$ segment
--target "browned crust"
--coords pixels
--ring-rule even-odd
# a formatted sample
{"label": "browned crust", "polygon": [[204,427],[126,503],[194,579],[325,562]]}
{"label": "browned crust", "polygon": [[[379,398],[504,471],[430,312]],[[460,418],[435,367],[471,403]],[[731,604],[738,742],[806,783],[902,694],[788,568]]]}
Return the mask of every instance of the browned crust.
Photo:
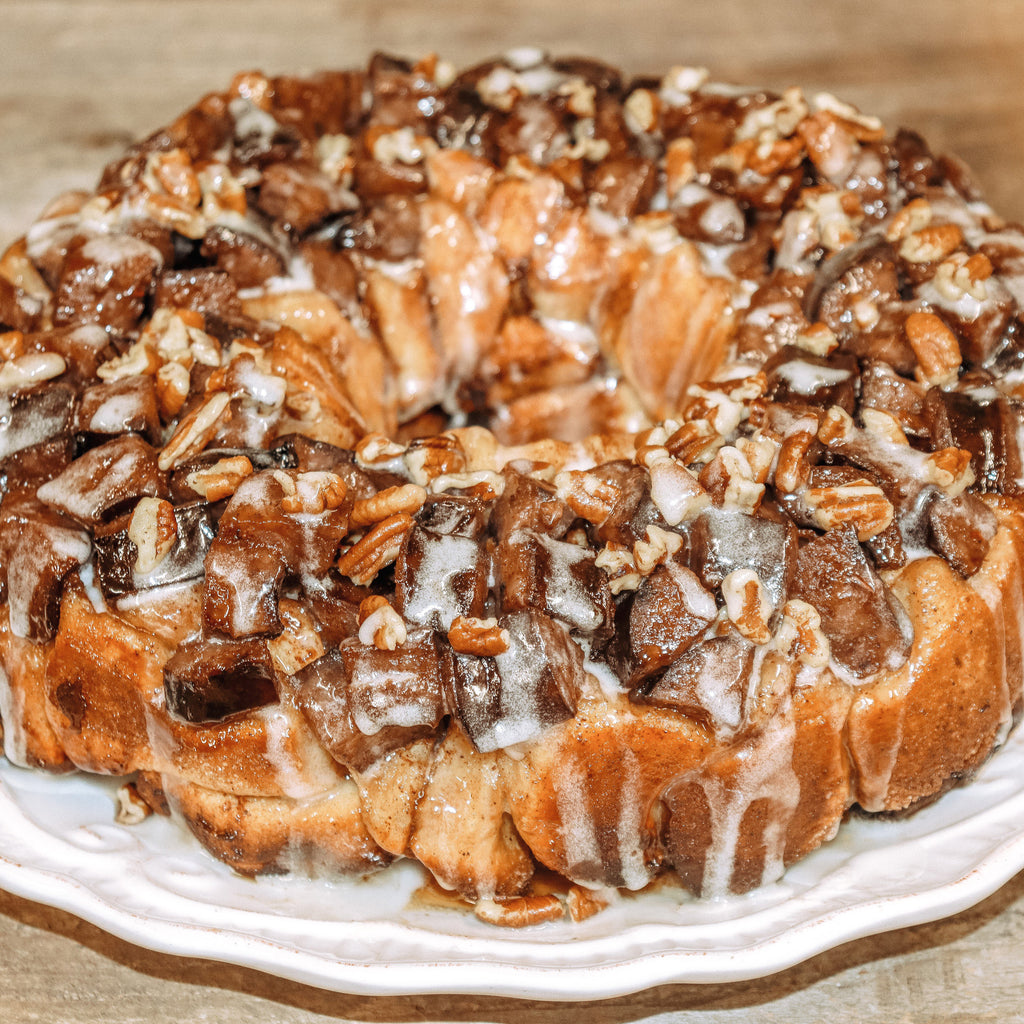
{"label": "browned crust", "polygon": [[173,811],[180,815],[195,836],[209,852],[243,875],[297,871],[308,873],[366,873],[384,867],[393,859],[374,842],[362,823],[357,789],[351,781],[342,782],[336,789],[308,802],[283,798],[238,796],[212,790],[165,776],[163,785]]}

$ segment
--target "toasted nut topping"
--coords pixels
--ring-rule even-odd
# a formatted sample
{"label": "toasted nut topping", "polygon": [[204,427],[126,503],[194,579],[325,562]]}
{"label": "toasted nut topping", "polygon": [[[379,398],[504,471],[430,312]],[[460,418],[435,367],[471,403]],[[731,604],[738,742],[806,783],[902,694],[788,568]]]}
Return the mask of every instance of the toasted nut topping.
{"label": "toasted nut topping", "polygon": [[615,542],[610,542],[596,555],[595,564],[609,575],[609,586],[612,593],[616,595],[624,591],[632,591],[638,588],[643,578],[634,564],[632,551],[624,546]]}
{"label": "toasted nut topping", "polygon": [[807,454],[815,440],[815,436],[811,431],[796,431],[783,439],[779,452],[774,481],[777,490],[783,493],[795,493],[807,483],[810,468],[807,458]]}
{"label": "toasted nut topping", "polygon": [[170,151],[149,153],[142,180],[151,187],[155,184],[158,191],[162,191],[179,199],[185,204],[193,207],[199,204],[201,197],[201,190],[188,153],[180,149],[175,149]]}
{"label": "toasted nut topping", "polygon": [[827,412],[818,430],[817,437],[824,444],[830,446],[838,442],[850,440],[856,434],[856,428],[851,416],[838,406],[832,406]]}
{"label": "toasted nut topping", "polygon": [[995,271],[988,257],[982,253],[975,253],[969,256],[963,252],[956,252],[938,266],[932,282],[937,291],[948,301],[955,303],[968,296],[982,303],[988,298],[989,292],[987,281]]}
{"label": "toasted nut topping", "polygon": [[438,150],[436,143],[428,136],[419,135],[409,126],[394,128],[379,128],[375,133],[371,128],[371,134],[376,135],[371,144],[372,159],[382,163],[400,163],[408,165],[416,165]]}
{"label": "toasted nut topping", "polygon": [[685,137],[680,137],[669,143],[665,151],[665,162],[666,186],[670,195],[675,196],[688,184],[696,179],[697,174],[696,161],[696,146],[692,139]]}
{"label": "toasted nut topping", "polygon": [[645,535],[646,539],[637,541],[634,547],[634,564],[641,574],[646,576],[659,564],[666,561],[681,548],[683,540],[681,534],[663,530],[656,526],[650,525],[646,528]]}
{"label": "toasted nut topping", "polygon": [[956,336],[944,322],[934,313],[917,311],[909,315],[905,324],[907,338],[917,358],[919,366],[918,376],[924,383],[940,387],[954,383],[958,377],[962,361],[960,349]]}
{"label": "toasted nut topping", "polygon": [[316,628],[311,612],[297,601],[282,598],[279,602],[279,615],[284,627],[279,636],[267,640],[267,648],[275,667],[285,675],[292,675],[324,654],[324,647]]}
{"label": "toasted nut topping", "polygon": [[566,896],[566,904],[573,921],[578,922],[588,919],[608,907],[609,901],[598,893],[582,887],[573,885],[569,890]]}
{"label": "toasted nut topping", "polygon": [[338,571],[358,585],[369,584],[381,570],[395,561],[405,537],[416,522],[407,513],[397,513],[378,523],[363,537],[350,548],[343,552],[337,564]]}
{"label": "toasted nut topping", "polygon": [[357,614],[357,622],[361,626],[370,615],[384,607],[390,606],[390,602],[383,595],[371,595],[361,600]]}
{"label": "toasted nut topping", "polygon": [[794,339],[795,346],[816,356],[826,356],[838,347],[838,339],[834,332],[825,324],[821,322],[816,322],[803,331],[798,333]]}
{"label": "toasted nut topping", "polygon": [[932,209],[927,200],[919,197],[914,199],[899,211],[890,223],[886,231],[886,239],[890,242],[895,242],[903,239],[912,233],[917,232],[929,225],[932,217]]}
{"label": "toasted nut topping", "polygon": [[646,431],[642,434],[637,436],[637,446],[634,456],[635,463],[649,470],[655,463],[665,460],[671,460],[672,457],[666,448],[660,443],[647,443],[648,439],[643,435],[650,435],[654,433],[653,427],[652,430]]}
{"label": "toasted nut topping", "polygon": [[767,481],[771,468],[780,447],[779,443],[767,437],[760,436],[738,438],[735,443],[736,448],[746,460],[752,474],[752,478],[756,483],[763,484]]}
{"label": "toasted nut topping", "polygon": [[525,927],[551,920],[558,920],[564,916],[564,906],[557,896],[551,895],[527,896],[499,902],[488,899],[481,899],[474,905],[474,914],[485,923],[514,928]]}
{"label": "toasted nut topping", "polygon": [[827,249],[834,252],[840,250],[856,241],[859,237],[857,227],[863,219],[863,213],[859,203],[850,204],[851,193],[828,191],[816,191],[809,189],[804,194],[804,204],[813,217],[815,226],[822,245]]}
{"label": "toasted nut topping", "polygon": [[323,471],[300,473],[293,479],[276,470],[275,477],[285,476],[289,481],[290,490],[287,486],[280,505],[284,512],[316,515],[338,508],[344,500],[347,490],[344,480],[336,474]]}
{"label": "toasted nut topping", "polygon": [[949,447],[929,454],[923,463],[923,473],[925,480],[938,486],[951,497],[957,497],[968,487],[975,482],[976,477],[971,464],[971,452],[953,447]]}
{"label": "toasted nut topping", "polygon": [[707,422],[716,434],[726,437],[731,435],[745,418],[746,410],[743,402],[734,400],[730,396],[718,391],[706,391],[696,385],[689,389],[688,394],[692,400],[687,406],[685,413],[687,419],[700,422]]}
{"label": "toasted nut topping", "polygon": [[711,499],[694,474],[684,466],[682,462],[672,457],[665,448],[649,447],[638,453],[640,462],[648,468],[651,482],[651,498],[668,525],[675,526],[684,521],[689,521],[710,504]]}
{"label": "toasted nut topping", "polygon": [[830,653],[829,641],[821,629],[820,615],[813,606],[799,599],[794,599],[786,602],[782,610],[782,619],[774,639],[774,647],[787,657],[795,657],[799,662],[814,667],[823,667],[828,664]]}
{"label": "toasted nut topping", "polygon": [[241,481],[252,474],[253,470],[252,464],[248,457],[241,455],[222,459],[208,467],[195,470],[187,476],[186,483],[195,491],[211,502],[217,501],[234,493]]}
{"label": "toasted nut topping", "polygon": [[755,474],[746,457],[736,446],[723,446],[714,458],[702,471],[699,479],[702,486],[719,497],[723,508],[734,509],[749,513],[754,512],[762,500],[765,488],[763,484],[757,481]]}
{"label": "toasted nut topping", "polygon": [[159,468],[165,471],[198,454],[213,437],[217,430],[221,419],[227,410],[230,403],[230,395],[225,392],[219,392],[214,394],[198,407],[181,420],[175,432],[163,449],[158,459]]}
{"label": "toasted nut topping", "polygon": [[724,437],[718,434],[711,424],[705,420],[692,420],[685,423],[665,441],[665,448],[685,465],[708,462],[724,442]]}
{"label": "toasted nut topping", "polygon": [[0,359],[8,361],[14,360],[25,354],[24,337],[23,332],[15,330],[0,332]]}
{"label": "toasted nut topping", "polygon": [[128,539],[134,543],[138,552],[133,568],[136,573],[145,574],[156,568],[175,544],[177,537],[177,527],[173,506],[167,501],[153,497],[143,497],[136,506],[131,518],[127,532]]}
{"label": "toasted nut topping", "polygon": [[579,516],[594,524],[603,523],[611,513],[617,500],[620,496],[619,489],[612,483],[595,474],[579,470],[567,470],[556,475],[554,482],[558,496]]}
{"label": "toasted nut topping", "polygon": [[942,260],[956,250],[964,242],[963,231],[956,225],[952,224],[928,225],[906,237],[900,246],[899,255],[909,263],[927,263]]}
{"label": "toasted nut topping", "polygon": [[842,524],[850,524],[856,531],[858,540],[865,541],[885,530],[893,522],[894,508],[881,489],[865,478],[831,487],[807,488],[802,495],[803,502],[813,511],[815,523],[826,531]]}
{"label": "toasted nut topping", "polygon": [[414,441],[405,452],[404,460],[413,482],[426,487],[432,479],[446,474],[463,472],[466,468],[465,456],[457,440],[451,437],[440,436]]}
{"label": "toasted nut topping", "polygon": [[722,582],[722,593],[725,600],[728,616],[742,636],[758,645],[765,644],[772,638],[768,625],[773,609],[769,595],[756,573],[749,569],[740,569],[729,573]]}
{"label": "toasted nut topping", "polygon": [[379,433],[372,433],[360,438],[355,447],[356,462],[363,466],[368,467],[379,466],[403,455],[406,450],[404,446]]}
{"label": "toasted nut topping", "polygon": [[155,389],[160,412],[165,421],[172,419],[179,414],[187,399],[190,387],[190,372],[185,366],[177,362],[169,362],[160,367],[155,376]]}
{"label": "toasted nut topping", "polygon": [[97,376],[102,380],[109,382],[123,379],[130,376],[155,374],[161,365],[160,357],[141,339],[133,344],[124,355],[109,360],[97,368]]}
{"label": "toasted nut topping", "polygon": [[506,652],[509,647],[509,635],[507,630],[499,627],[495,618],[483,619],[459,615],[453,622],[448,632],[448,640],[453,649],[458,652],[483,657],[492,657]]}
{"label": "toasted nut topping", "polygon": [[366,646],[373,646],[380,650],[393,651],[407,640],[407,630],[403,619],[385,598],[375,595],[362,600],[359,609],[359,640]]}
{"label": "toasted nut topping", "polygon": [[66,363],[63,357],[53,352],[33,352],[18,356],[0,367],[0,391],[11,391],[30,386],[57,377],[65,371]]}
{"label": "toasted nut topping", "polygon": [[597,555],[595,561],[596,566],[611,574],[617,573],[624,569],[634,569],[632,551],[628,548],[615,542],[609,542]]}
{"label": "toasted nut topping", "polygon": [[901,425],[897,419],[887,412],[869,407],[861,409],[861,416],[866,430],[892,444],[903,447],[909,446],[909,442]]}
{"label": "toasted nut topping", "polygon": [[460,490],[485,500],[492,500],[500,496],[504,490],[504,478],[499,474],[490,470],[476,470],[474,471],[443,474],[431,480],[429,485],[430,493],[442,493],[449,490]]}
{"label": "toasted nut topping", "polygon": [[234,176],[226,165],[212,161],[204,167],[198,175],[203,191],[202,213],[211,222],[222,218],[225,213],[232,213],[244,216],[247,210],[245,185],[241,179]]}
{"label": "toasted nut topping", "polygon": [[117,824],[130,826],[139,824],[151,815],[152,810],[139,794],[134,783],[127,783],[117,789],[117,807],[115,818]]}
{"label": "toasted nut topping", "polygon": [[353,529],[377,523],[397,513],[407,513],[412,515],[422,507],[426,499],[427,493],[424,487],[416,484],[406,484],[387,488],[368,498],[358,499],[354,502],[350,516],[350,523]]}
{"label": "toasted nut topping", "polygon": [[[632,91],[623,106],[623,113],[628,127],[636,134],[648,132],[656,127],[660,103],[659,99],[656,94],[647,89],[637,89]],[[666,169],[668,170],[671,147],[671,143],[666,152]],[[673,181],[670,173],[669,182]]]}
{"label": "toasted nut topping", "polygon": [[579,118],[592,118],[595,113],[595,101],[596,89],[579,76],[573,76],[557,88],[559,95],[566,96],[568,109]]}

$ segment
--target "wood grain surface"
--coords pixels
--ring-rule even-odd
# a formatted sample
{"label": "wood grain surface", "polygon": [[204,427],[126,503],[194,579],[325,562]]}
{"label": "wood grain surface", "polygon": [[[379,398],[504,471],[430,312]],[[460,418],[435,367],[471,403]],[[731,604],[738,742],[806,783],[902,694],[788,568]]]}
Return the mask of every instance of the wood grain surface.
{"label": "wood grain surface", "polygon": [[[216,0],[0,0],[0,247],[22,232],[47,200],[63,189],[92,186],[103,164],[131,140],[167,121],[207,91],[223,87],[235,71],[253,67],[272,73],[361,64],[377,49],[413,56],[432,49],[459,63],[476,61],[517,43],[540,44],[553,52],[596,55],[634,72],[658,71],[679,63],[707,65],[721,79],[829,91],[881,117],[891,129],[903,124],[921,131],[936,149],[957,153],[971,165],[995,208],[1009,219],[1024,220],[1024,3],[1019,0],[913,0],[859,3],[653,0],[633,4],[601,0],[390,0]],[[72,1024],[191,1021],[218,1022],[427,1021],[619,1024],[647,1022],[934,1022],[1024,1021],[1024,876],[1019,876],[983,904],[948,920],[850,943],[781,974],[748,984],[669,986],[625,998],[571,1006],[480,997],[368,998],[331,994],[238,968],[159,955],[122,942],[67,914],[0,893],[0,1022]]]}

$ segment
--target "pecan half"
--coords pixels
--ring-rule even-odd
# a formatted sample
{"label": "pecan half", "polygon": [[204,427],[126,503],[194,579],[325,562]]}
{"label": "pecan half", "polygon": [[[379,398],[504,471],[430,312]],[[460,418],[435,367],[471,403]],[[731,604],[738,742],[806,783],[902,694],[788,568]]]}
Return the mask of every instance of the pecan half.
{"label": "pecan half", "polygon": [[175,432],[165,446],[158,459],[159,468],[165,471],[175,467],[189,458],[198,454],[213,437],[230,403],[230,395],[225,392],[217,392],[181,420]]}
{"label": "pecan half", "polygon": [[406,534],[413,528],[415,521],[406,513],[397,513],[378,523],[354,545],[342,553],[337,564],[338,571],[358,585],[369,584],[383,568],[395,562]]}
{"label": "pecan half", "polygon": [[210,502],[215,502],[233,494],[242,480],[253,474],[253,467],[249,458],[243,455],[223,458],[210,466],[198,469],[189,474],[186,479],[188,486]]}
{"label": "pecan half", "polygon": [[956,335],[936,314],[918,311],[910,314],[905,324],[907,338],[917,358],[919,378],[927,384],[940,387],[954,383],[958,377],[962,361],[961,351]]}
{"label": "pecan half", "polygon": [[406,484],[386,488],[368,498],[358,499],[354,502],[350,516],[350,523],[353,529],[371,525],[398,513],[414,514],[423,506],[427,495],[425,488],[417,484]]}
{"label": "pecan half", "polygon": [[557,896],[551,895],[526,896],[506,901],[480,900],[474,905],[474,914],[481,920],[487,923],[512,928],[526,927],[547,921],[561,919],[564,915],[564,906]]}
{"label": "pecan half", "polygon": [[866,479],[859,479],[851,482],[829,487],[809,487],[802,494],[803,501],[812,511],[816,524],[823,529],[828,530],[845,523],[855,528],[858,540],[862,542],[880,534],[893,522],[894,508],[881,489]]}

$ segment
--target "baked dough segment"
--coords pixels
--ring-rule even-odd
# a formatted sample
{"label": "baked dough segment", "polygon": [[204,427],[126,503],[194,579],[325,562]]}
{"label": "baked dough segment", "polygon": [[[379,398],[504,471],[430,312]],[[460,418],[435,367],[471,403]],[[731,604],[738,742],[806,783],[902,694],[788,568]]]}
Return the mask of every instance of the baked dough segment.
{"label": "baked dough segment", "polygon": [[706,729],[688,717],[662,709],[631,704],[623,697],[611,700],[595,692],[582,697],[575,717],[547,731],[518,759],[509,756],[502,760],[510,813],[517,830],[541,864],[584,886],[624,886],[635,891],[648,883],[662,864],[659,842],[662,794],[674,778],[701,764],[712,749],[712,738]]}
{"label": "baked dough segment", "polygon": [[[1007,694],[1002,630],[979,591],[938,558],[924,558],[907,565],[890,584],[893,593],[906,609],[914,627],[914,641],[908,661],[896,671],[884,673],[856,694],[849,717],[848,742],[857,777],[856,800],[866,811],[903,810],[923,799],[934,796],[956,780],[969,775],[988,756],[1010,720],[1011,703]],[[1004,599],[1014,600],[1013,593],[1003,593]]]}
{"label": "baked dough segment", "polygon": [[797,686],[780,709],[756,733],[714,752],[705,765],[680,777],[665,792],[666,823],[663,836],[668,858],[684,886],[696,894],[711,896],[745,892],[780,877],[785,868],[834,836],[852,800],[852,772],[845,741],[846,718],[852,695],[849,688],[825,669],[812,685]]}
{"label": "baked dough segment", "polygon": [[[996,228],[957,171],[905,132],[887,140],[875,121],[828,97],[738,93],[677,68],[655,89],[587,62],[494,63],[448,81],[435,60],[408,67],[375,57],[367,74],[272,80],[242,75],[106,172],[98,194],[63,198],[0,261],[7,413],[0,411],[11,479],[31,483],[34,514],[100,550],[109,525],[124,545],[93,569],[111,609],[69,575],[56,640],[29,647],[0,624],[1,708],[7,750],[53,769],[142,774],[157,805],[154,778],[208,849],[247,874],[320,864],[358,870],[413,856],[465,899],[510,898],[529,891],[536,861],[587,887],[641,887],[672,866],[694,892],[743,891],[770,879],[833,834],[846,810],[914,807],[972,771],[1004,735],[1021,707],[1024,520],[1012,500],[985,497],[1004,525],[979,569],[992,526],[978,510],[985,490],[1019,488],[1022,411],[1009,377],[1018,349],[1017,228]],[[727,527],[690,549],[701,504],[784,523],[794,546],[855,529],[847,549],[888,611],[900,601],[917,633],[909,662],[898,671],[851,661],[844,648],[911,643],[888,619],[888,633],[858,627],[825,587],[800,592],[806,615],[826,618],[831,668],[793,641],[785,682],[768,700],[745,676],[724,681],[750,699],[738,726],[711,703],[654,708],[631,669],[602,691],[592,678],[572,717],[509,749],[481,753],[453,694],[439,695],[429,736],[350,776],[315,741],[285,678],[349,635],[385,651],[404,644],[407,590],[390,585],[401,532],[441,528],[424,514],[392,509],[386,520],[367,510],[409,491],[476,503],[482,522],[515,460],[580,517],[549,539],[564,561],[562,580],[539,573],[535,612],[558,616],[545,596],[605,570],[599,586],[628,612],[632,586],[676,554],[689,573],[700,570],[710,608],[704,640],[736,632],[761,653],[779,642],[789,593],[760,579],[790,543],[736,541]],[[199,496],[212,534],[223,505],[248,474],[276,478],[290,515],[317,516],[328,495],[337,521],[317,566],[288,564],[260,630],[202,618],[204,548],[189,565],[170,557],[185,603],[179,621],[114,522],[144,496],[176,514]],[[272,675],[221,711],[176,704],[173,649],[186,642],[185,662],[225,633],[255,645],[282,645]],[[108,435],[146,470],[127,492],[103,472],[84,472]],[[505,583],[475,562],[472,620],[502,614]],[[610,615],[569,642],[616,666]],[[31,606],[49,611],[66,576],[87,556],[56,558]],[[266,581],[243,544],[206,579],[237,569],[256,588]],[[11,578],[31,576],[18,523],[7,534]],[[390,631],[365,630],[362,601],[388,604]],[[280,527],[285,515],[256,510],[247,545]],[[489,554],[501,531],[473,533]],[[30,634],[42,642],[53,633],[46,615]],[[295,630],[268,641],[263,634],[294,619]]]}
{"label": "baked dough segment", "polygon": [[695,247],[681,243],[665,254],[654,256],[639,275],[628,312],[613,330],[611,346],[626,380],[633,386],[647,412],[657,421],[677,415],[685,402],[688,385],[710,378],[725,360],[732,332],[731,288],[724,279],[706,275]]}
{"label": "baked dough segment", "polygon": [[171,809],[182,818],[192,833],[211,854],[244,876],[295,871],[313,875],[370,873],[386,866],[392,859],[371,837],[362,821],[358,791],[351,780],[342,780],[334,790],[307,801],[280,797],[241,796],[200,786],[172,776],[163,777],[163,786]]}
{"label": "baked dough segment", "polygon": [[81,770],[108,775],[125,775],[154,766],[154,754],[149,741],[147,710],[163,698],[163,667],[172,652],[169,646],[157,637],[134,628],[106,614],[96,612],[81,582],[73,579],[66,585],[60,612],[60,621],[46,673],[46,695],[51,723],[69,759]]}
{"label": "baked dough segment", "polygon": [[68,759],[60,740],[50,723],[47,708],[45,676],[52,645],[35,643],[14,635],[10,628],[7,608],[0,612],[0,732],[4,742],[3,753],[13,763],[26,767],[42,768],[52,772],[70,771],[74,767]]}
{"label": "baked dough segment", "polygon": [[133,627],[110,612],[97,612],[81,586],[69,585],[62,603],[60,626],[47,662],[45,685],[47,715],[61,747],[77,768],[101,774],[126,775],[139,771],[166,773],[190,783],[238,796],[308,798],[330,791],[347,776],[321,749],[298,710],[284,702],[218,722],[192,724],[167,711],[164,694],[163,669],[172,652],[170,645],[152,634]]}
{"label": "baked dough segment", "polygon": [[505,789],[502,783],[502,753],[478,753],[461,728],[453,725],[433,752],[422,790],[418,794],[411,820],[409,851],[428,869],[439,884],[471,898],[511,897],[523,893],[534,873],[534,863],[529,850],[519,838],[506,811]]}

